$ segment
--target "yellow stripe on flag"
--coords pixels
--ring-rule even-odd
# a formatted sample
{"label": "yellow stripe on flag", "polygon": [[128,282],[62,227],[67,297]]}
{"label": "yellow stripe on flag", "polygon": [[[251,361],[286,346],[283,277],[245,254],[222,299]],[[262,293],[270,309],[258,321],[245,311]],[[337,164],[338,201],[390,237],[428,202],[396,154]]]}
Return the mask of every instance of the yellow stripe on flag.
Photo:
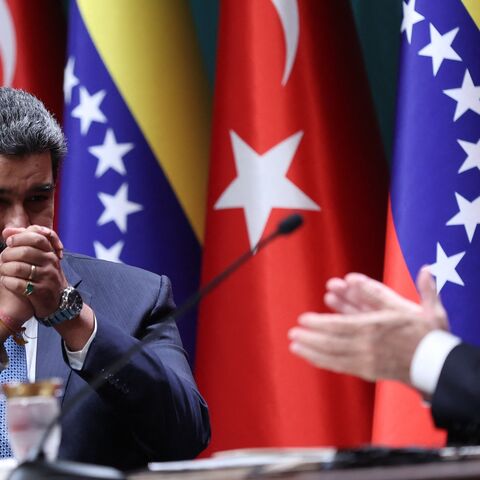
{"label": "yellow stripe on flag", "polygon": [[[199,241],[203,240],[210,132],[210,95],[207,80],[202,67],[193,24],[186,0],[167,1],[163,0],[79,0],[78,5],[84,21],[94,43],[112,77],[167,177]],[[140,159],[137,167],[142,168]]]}
{"label": "yellow stripe on flag", "polygon": [[465,7],[473,19],[479,29],[480,29],[480,4],[479,0],[462,0]]}

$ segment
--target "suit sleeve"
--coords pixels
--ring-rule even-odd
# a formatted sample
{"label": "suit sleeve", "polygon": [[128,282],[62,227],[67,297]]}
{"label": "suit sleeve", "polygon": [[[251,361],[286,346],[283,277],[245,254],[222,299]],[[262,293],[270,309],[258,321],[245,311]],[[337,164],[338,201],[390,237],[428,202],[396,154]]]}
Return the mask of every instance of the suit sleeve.
{"label": "suit sleeve", "polygon": [[448,356],[442,369],[438,383],[432,399],[432,413],[436,426],[447,430],[449,444],[480,444],[480,348],[463,343],[455,347]]}
{"label": "suit sleeve", "polygon": [[[133,433],[136,441],[151,460],[165,460],[193,458],[207,446],[210,436],[210,429],[208,409],[196,386],[174,321],[164,315],[174,308],[169,278],[154,276],[160,281],[155,301],[142,315],[135,335],[131,335],[118,320],[119,313],[110,315],[97,311],[97,333],[91,345],[82,370],[77,373],[88,382],[99,372],[105,372],[106,368],[146,335],[155,335],[155,339],[136,355],[115,375],[105,375],[106,382],[99,390],[99,395],[111,408]],[[131,299],[127,310],[123,310],[123,315],[140,315],[130,310],[141,303],[140,299],[130,307]]]}

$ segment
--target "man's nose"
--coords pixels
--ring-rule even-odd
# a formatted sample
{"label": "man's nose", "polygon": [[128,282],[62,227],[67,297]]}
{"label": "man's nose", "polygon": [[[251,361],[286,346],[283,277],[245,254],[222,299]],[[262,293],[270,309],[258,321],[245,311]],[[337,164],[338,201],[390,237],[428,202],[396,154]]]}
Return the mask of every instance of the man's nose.
{"label": "man's nose", "polygon": [[17,204],[13,204],[8,210],[5,214],[3,220],[4,228],[8,227],[17,228],[27,228],[30,224],[29,216],[23,205]]}

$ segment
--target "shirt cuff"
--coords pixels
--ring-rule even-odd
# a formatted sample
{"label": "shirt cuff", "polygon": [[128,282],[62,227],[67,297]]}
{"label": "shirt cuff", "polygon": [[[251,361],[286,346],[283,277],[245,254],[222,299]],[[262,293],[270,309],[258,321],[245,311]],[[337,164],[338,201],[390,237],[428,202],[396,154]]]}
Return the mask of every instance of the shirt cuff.
{"label": "shirt cuff", "polygon": [[94,313],[94,329],[90,337],[84,346],[80,351],[73,352],[69,350],[64,341],[64,346],[66,353],[70,366],[74,370],[81,370],[82,368],[89,350],[89,348],[96,335],[97,329],[97,321]]}
{"label": "shirt cuff", "polygon": [[424,394],[431,395],[434,393],[444,364],[447,357],[453,348],[461,342],[459,338],[448,332],[441,330],[434,330],[427,334],[420,342],[415,351],[410,368],[410,379],[413,386]]}

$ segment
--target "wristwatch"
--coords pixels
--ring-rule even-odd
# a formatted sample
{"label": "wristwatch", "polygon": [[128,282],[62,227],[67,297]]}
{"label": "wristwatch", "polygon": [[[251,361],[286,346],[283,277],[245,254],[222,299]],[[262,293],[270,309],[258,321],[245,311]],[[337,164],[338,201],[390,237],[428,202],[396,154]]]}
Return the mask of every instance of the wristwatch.
{"label": "wristwatch", "polygon": [[83,301],[81,295],[74,287],[69,285],[61,293],[60,303],[58,309],[50,315],[44,318],[37,318],[38,321],[45,326],[52,327],[60,324],[65,321],[75,319],[80,313],[83,306]]}

